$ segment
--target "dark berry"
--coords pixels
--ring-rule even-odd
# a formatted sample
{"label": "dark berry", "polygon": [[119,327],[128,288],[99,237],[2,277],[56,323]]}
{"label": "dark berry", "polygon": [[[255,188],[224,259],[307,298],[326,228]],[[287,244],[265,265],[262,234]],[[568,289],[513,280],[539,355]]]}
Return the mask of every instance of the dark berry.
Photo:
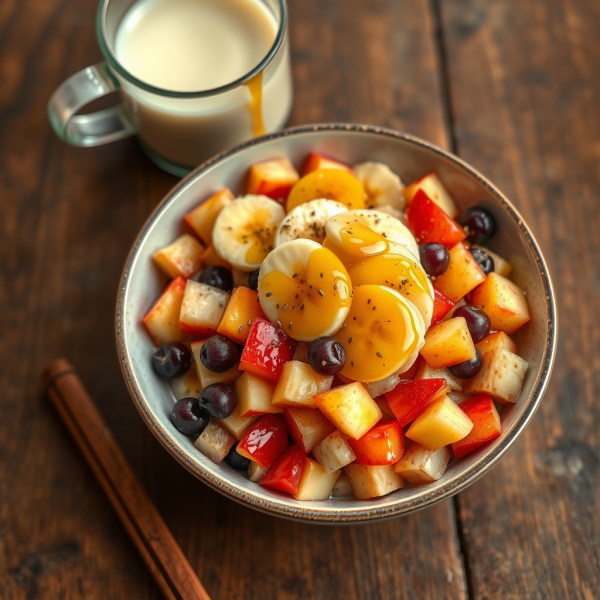
{"label": "dark berry", "polygon": [[460,217],[459,222],[463,227],[468,241],[474,244],[482,244],[492,236],[496,230],[496,226],[494,218],[489,211],[480,207],[472,207],[464,210]]}
{"label": "dark berry", "polygon": [[249,459],[241,455],[237,452],[237,448],[238,444],[236,443],[231,449],[225,459],[226,462],[229,466],[238,471],[245,471],[249,468],[250,461]]}
{"label": "dark berry", "polygon": [[209,416],[200,406],[197,398],[183,398],[174,404],[172,411],[171,418],[174,425],[183,435],[193,436],[201,434],[208,424],[210,419]]}
{"label": "dark berry", "polygon": [[479,371],[482,365],[482,356],[476,348],[476,354],[474,358],[452,366],[448,367],[448,369],[452,375],[460,379],[466,379],[474,377]]}
{"label": "dark berry", "polygon": [[228,370],[236,364],[239,358],[237,345],[229,338],[221,334],[216,334],[206,340],[202,346],[200,353],[200,359],[204,366],[211,371],[220,373]]}
{"label": "dark berry", "polygon": [[422,265],[426,273],[432,277],[442,275],[448,268],[450,260],[450,255],[448,249],[442,245],[437,243],[430,242],[424,244],[419,247],[419,252]]}
{"label": "dark berry", "polygon": [[453,312],[453,317],[463,317],[465,320],[474,343],[478,343],[489,334],[491,327],[491,321],[488,315],[481,308],[476,306],[467,305],[460,307]]}
{"label": "dark berry", "polygon": [[221,266],[209,266],[202,270],[199,277],[199,282],[229,292],[233,289],[233,279],[231,271],[225,267]]}
{"label": "dark berry", "polygon": [[479,248],[471,248],[470,251],[474,259],[478,263],[485,275],[487,275],[494,271],[494,262],[492,258],[483,250]]}
{"label": "dark berry", "polygon": [[346,361],[346,354],[344,348],[340,342],[331,337],[322,337],[314,340],[309,345],[307,354],[309,363],[316,372],[322,375],[333,375],[342,370]]}
{"label": "dark berry", "polygon": [[199,406],[211,416],[217,419],[223,419],[229,417],[234,411],[237,405],[237,397],[233,386],[222,383],[215,383],[204,388],[201,393],[199,399]]}
{"label": "dark berry", "polygon": [[258,290],[258,285],[259,271],[257,268],[257,270],[250,272],[248,278],[248,284],[249,288],[253,290]]}
{"label": "dark berry", "polygon": [[153,367],[157,375],[163,379],[170,380],[184,375],[189,369],[192,363],[193,355],[187,346],[181,342],[169,342],[160,347],[154,354],[152,360]]}

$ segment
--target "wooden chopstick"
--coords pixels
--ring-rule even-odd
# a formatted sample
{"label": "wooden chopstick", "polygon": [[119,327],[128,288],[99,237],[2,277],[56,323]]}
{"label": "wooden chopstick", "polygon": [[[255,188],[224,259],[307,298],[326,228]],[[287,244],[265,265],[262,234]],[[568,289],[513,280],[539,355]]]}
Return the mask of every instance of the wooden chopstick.
{"label": "wooden chopstick", "polygon": [[42,374],[42,380],[50,398],[93,471],[164,596],[167,600],[211,600],[157,510],[132,471],[116,442],[72,366],[65,359],[58,359],[47,365]]}

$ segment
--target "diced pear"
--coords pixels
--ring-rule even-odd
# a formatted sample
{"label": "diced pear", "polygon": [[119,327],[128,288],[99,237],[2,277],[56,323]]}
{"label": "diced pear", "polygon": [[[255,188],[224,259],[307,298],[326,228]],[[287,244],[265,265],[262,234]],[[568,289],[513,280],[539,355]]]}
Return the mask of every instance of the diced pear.
{"label": "diced pear", "polygon": [[452,391],[447,394],[449,398],[450,398],[458,405],[459,405],[463,402],[471,397],[470,395],[462,391]]}
{"label": "diced pear", "polygon": [[434,286],[453,302],[457,302],[484,281],[486,277],[482,270],[467,247],[463,242],[460,242],[449,250],[450,258],[449,266],[443,274],[436,277],[434,282]]}
{"label": "diced pear", "polygon": [[451,453],[447,445],[437,450],[430,450],[413,441],[406,449],[404,454],[401,459],[394,467],[394,471],[399,474],[406,480],[415,485],[433,482],[439,480],[444,473],[451,456]]}
{"label": "diced pear", "polygon": [[413,422],[406,433],[406,437],[420,444],[430,450],[436,450],[466,437],[473,427],[473,423],[461,409],[450,398],[446,396],[431,405],[420,415]]}
{"label": "diced pear", "polygon": [[291,360],[284,364],[282,374],[277,384],[273,398],[273,404],[280,406],[315,407],[313,396],[329,389],[333,381],[333,376],[322,376],[315,372],[310,365],[296,360]]}
{"label": "diced pear", "polygon": [[340,471],[329,473],[325,472],[321,465],[310,458],[306,458],[302,472],[298,491],[293,497],[298,500],[323,500],[329,498],[336,482],[340,475]]}
{"label": "diced pear", "polygon": [[430,366],[435,369],[451,366],[474,358],[476,353],[474,344],[464,317],[457,317],[447,321],[443,321],[430,328],[425,336],[425,343],[421,350],[421,354]]}
{"label": "diced pear", "polygon": [[268,469],[260,465],[254,461],[250,461],[250,466],[249,464],[248,470],[249,480],[253,482],[258,482],[267,471]]}
{"label": "diced pear", "polygon": [[392,492],[404,486],[404,481],[401,476],[394,472],[394,465],[372,466],[354,463],[345,467],[344,471],[350,482],[356,498],[360,500],[383,496]]}
{"label": "diced pear", "polygon": [[445,368],[433,369],[426,361],[422,361],[414,378],[415,380],[432,379],[436,379],[441,378],[446,380],[448,387],[451,391],[462,391],[462,385],[458,379],[453,377],[451,373]]}
{"label": "diced pear", "polygon": [[207,336],[215,334],[221,320],[230,295],[224,291],[209,285],[191,280],[187,280],[179,317],[179,323],[182,332],[197,336]]}
{"label": "diced pear", "polygon": [[153,255],[153,260],[168,277],[173,278],[181,276],[187,279],[200,269],[202,262],[201,257],[204,251],[204,246],[192,236],[188,234],[182,234],[176,241],[162,249]]}
{"label": "diced pear", "polygon": [[497,347],[482,355],[482,367],[476,376],[466,382],[465,391],[471,394],[489,394],[496,401],[502,403],[515,403],[520,395],[528,365],[527,361],[502,347]]}
{"label": "diced pear", "polygon": [[171,388],[176,400],[192,397],[198,398],[202,390],[201,384],[195,368],[191,367],[183,377],[176,378],[171,381]]}
{"label": "diced pear", "polygon": [[368,383],[364,383],[365,388],[372,398],[376,398],[383,395],[388,392],[394,389],[400,380],[401,376],[397,374],[393,374],[388,377],[382,380]]}
{"label": "diced pear", "polygon": [[249,428],[259,417],[258,415],[241,416],[239,404],[232,414],[227,418],[219,420],[219,423],[224,427],[239,440],[241,440]]}
{"label": "diced pear", "polygon": [[185,289],[186,285],[186,281],[181,277],[177,277],[168,285],[143,319],[143,321],[155,344],[158,346],[171,341],[182,341],[186,335],[180,330],[179,317]]}
{"label": "diced pear", "polygon": [[482,355],[491,350],[497,347],[502,347],[514,354],[518,354],[518,349],[516,343],[503,331],[498,331],[487,336],[475,345],[480,354]]}
{"label": "diced pear", "polygon": [[237,406],[242,417],[270,413],[279,413],[283,412],[283,408],[272,404],[272,399],[275,388],[275,383],[248,372],[244,372],[235,380],[235,389],[238,401]]}
{"label": "diced pear", "polygon": [[287,407],[284,412],[284,419],[289,434],[300,447],[307,453],[328,436],[335,431],[335,427],[322,412],[315,408],[301,408]]}
{"label": "diced pear", "polygon": [[475,245],[474,244],[473,248],[478,248],[482,250],[492,258],[494,262],[494,272],[502,276],[507,277],[509,276],[512,270],[512,265],[505,259],[496,253],[483,246]]}
{"label": "diced pear", "polygon": [[327,473],[332,473],[342,468],[356,460],[356,456],[344,435],[336,430],[313,448],[313,454],[318,461]]}
{"label": "diced pear", "polygon": [[199,450],[214,462],[218,464],[225,458],[237,440],[233,435],[218,423],[212,420],[204,431],[197,439],[194,444]]}
{"label": "diced pear", "polygon": [[339,477],[336,482],[332,491],[331,496],[335,498],[340,498],[355,497],[354,492],[351,485],[349,480],[343,471],[342,471]]}
{"label": "diced pear", "polygon": [[204,342],[203,340],[191,342],[191,347],[194,359],[194,362],[196,369],[202,388],[203,389],[215,383],[220,383],[231,384],[243,373],[238,368],[239,363],[225,372],[219,373],[210,370],[205,367],[200,358],[200,351]]}

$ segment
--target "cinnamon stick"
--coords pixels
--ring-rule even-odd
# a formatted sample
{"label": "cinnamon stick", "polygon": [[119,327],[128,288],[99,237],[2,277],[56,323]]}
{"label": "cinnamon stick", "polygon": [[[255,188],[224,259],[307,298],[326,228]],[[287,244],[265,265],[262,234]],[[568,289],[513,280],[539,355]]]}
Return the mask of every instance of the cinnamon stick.
{"label": "cinnamon stick", "polygon": [[100,414],[72,366],[65,359],[57,359],[48,365],[42,374],[42,380],[50,398],[103,488],[126,530],[164,596],[167,600],[211,600],[157,510],[132,471]]}

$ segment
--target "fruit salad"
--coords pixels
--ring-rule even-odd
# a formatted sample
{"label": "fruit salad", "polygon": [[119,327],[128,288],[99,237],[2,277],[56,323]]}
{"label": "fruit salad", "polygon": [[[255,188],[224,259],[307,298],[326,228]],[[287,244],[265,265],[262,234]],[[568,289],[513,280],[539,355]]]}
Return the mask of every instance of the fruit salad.
{"label": "fruit salad", "polygon": [[440,479],[451,462],[461,459],[502,434],[499,409],[518,400],[528,366],[511,337],[531,319],[525,294],[510,278],[512,264],[485,246],[497,229],[494,217],[485,207],[473,206],[461,212],[435,172],[406,186],[389,166],[376,162],[348,165],[314,152],[308,156],[301,175],[285,156],[251,166],[243,196],[221,188],[184,217],[184,233],[152,258],[170,282],[142,320],[157,349],[151,358],[156,376],[170,381],[176,401],[171,412],[173,427],[192,439],[196,448],[214,462],[246,474],[254,484],[304,500],[324,500],[331,496],[367,499],[385,495],[405,486],[425,485]]}

